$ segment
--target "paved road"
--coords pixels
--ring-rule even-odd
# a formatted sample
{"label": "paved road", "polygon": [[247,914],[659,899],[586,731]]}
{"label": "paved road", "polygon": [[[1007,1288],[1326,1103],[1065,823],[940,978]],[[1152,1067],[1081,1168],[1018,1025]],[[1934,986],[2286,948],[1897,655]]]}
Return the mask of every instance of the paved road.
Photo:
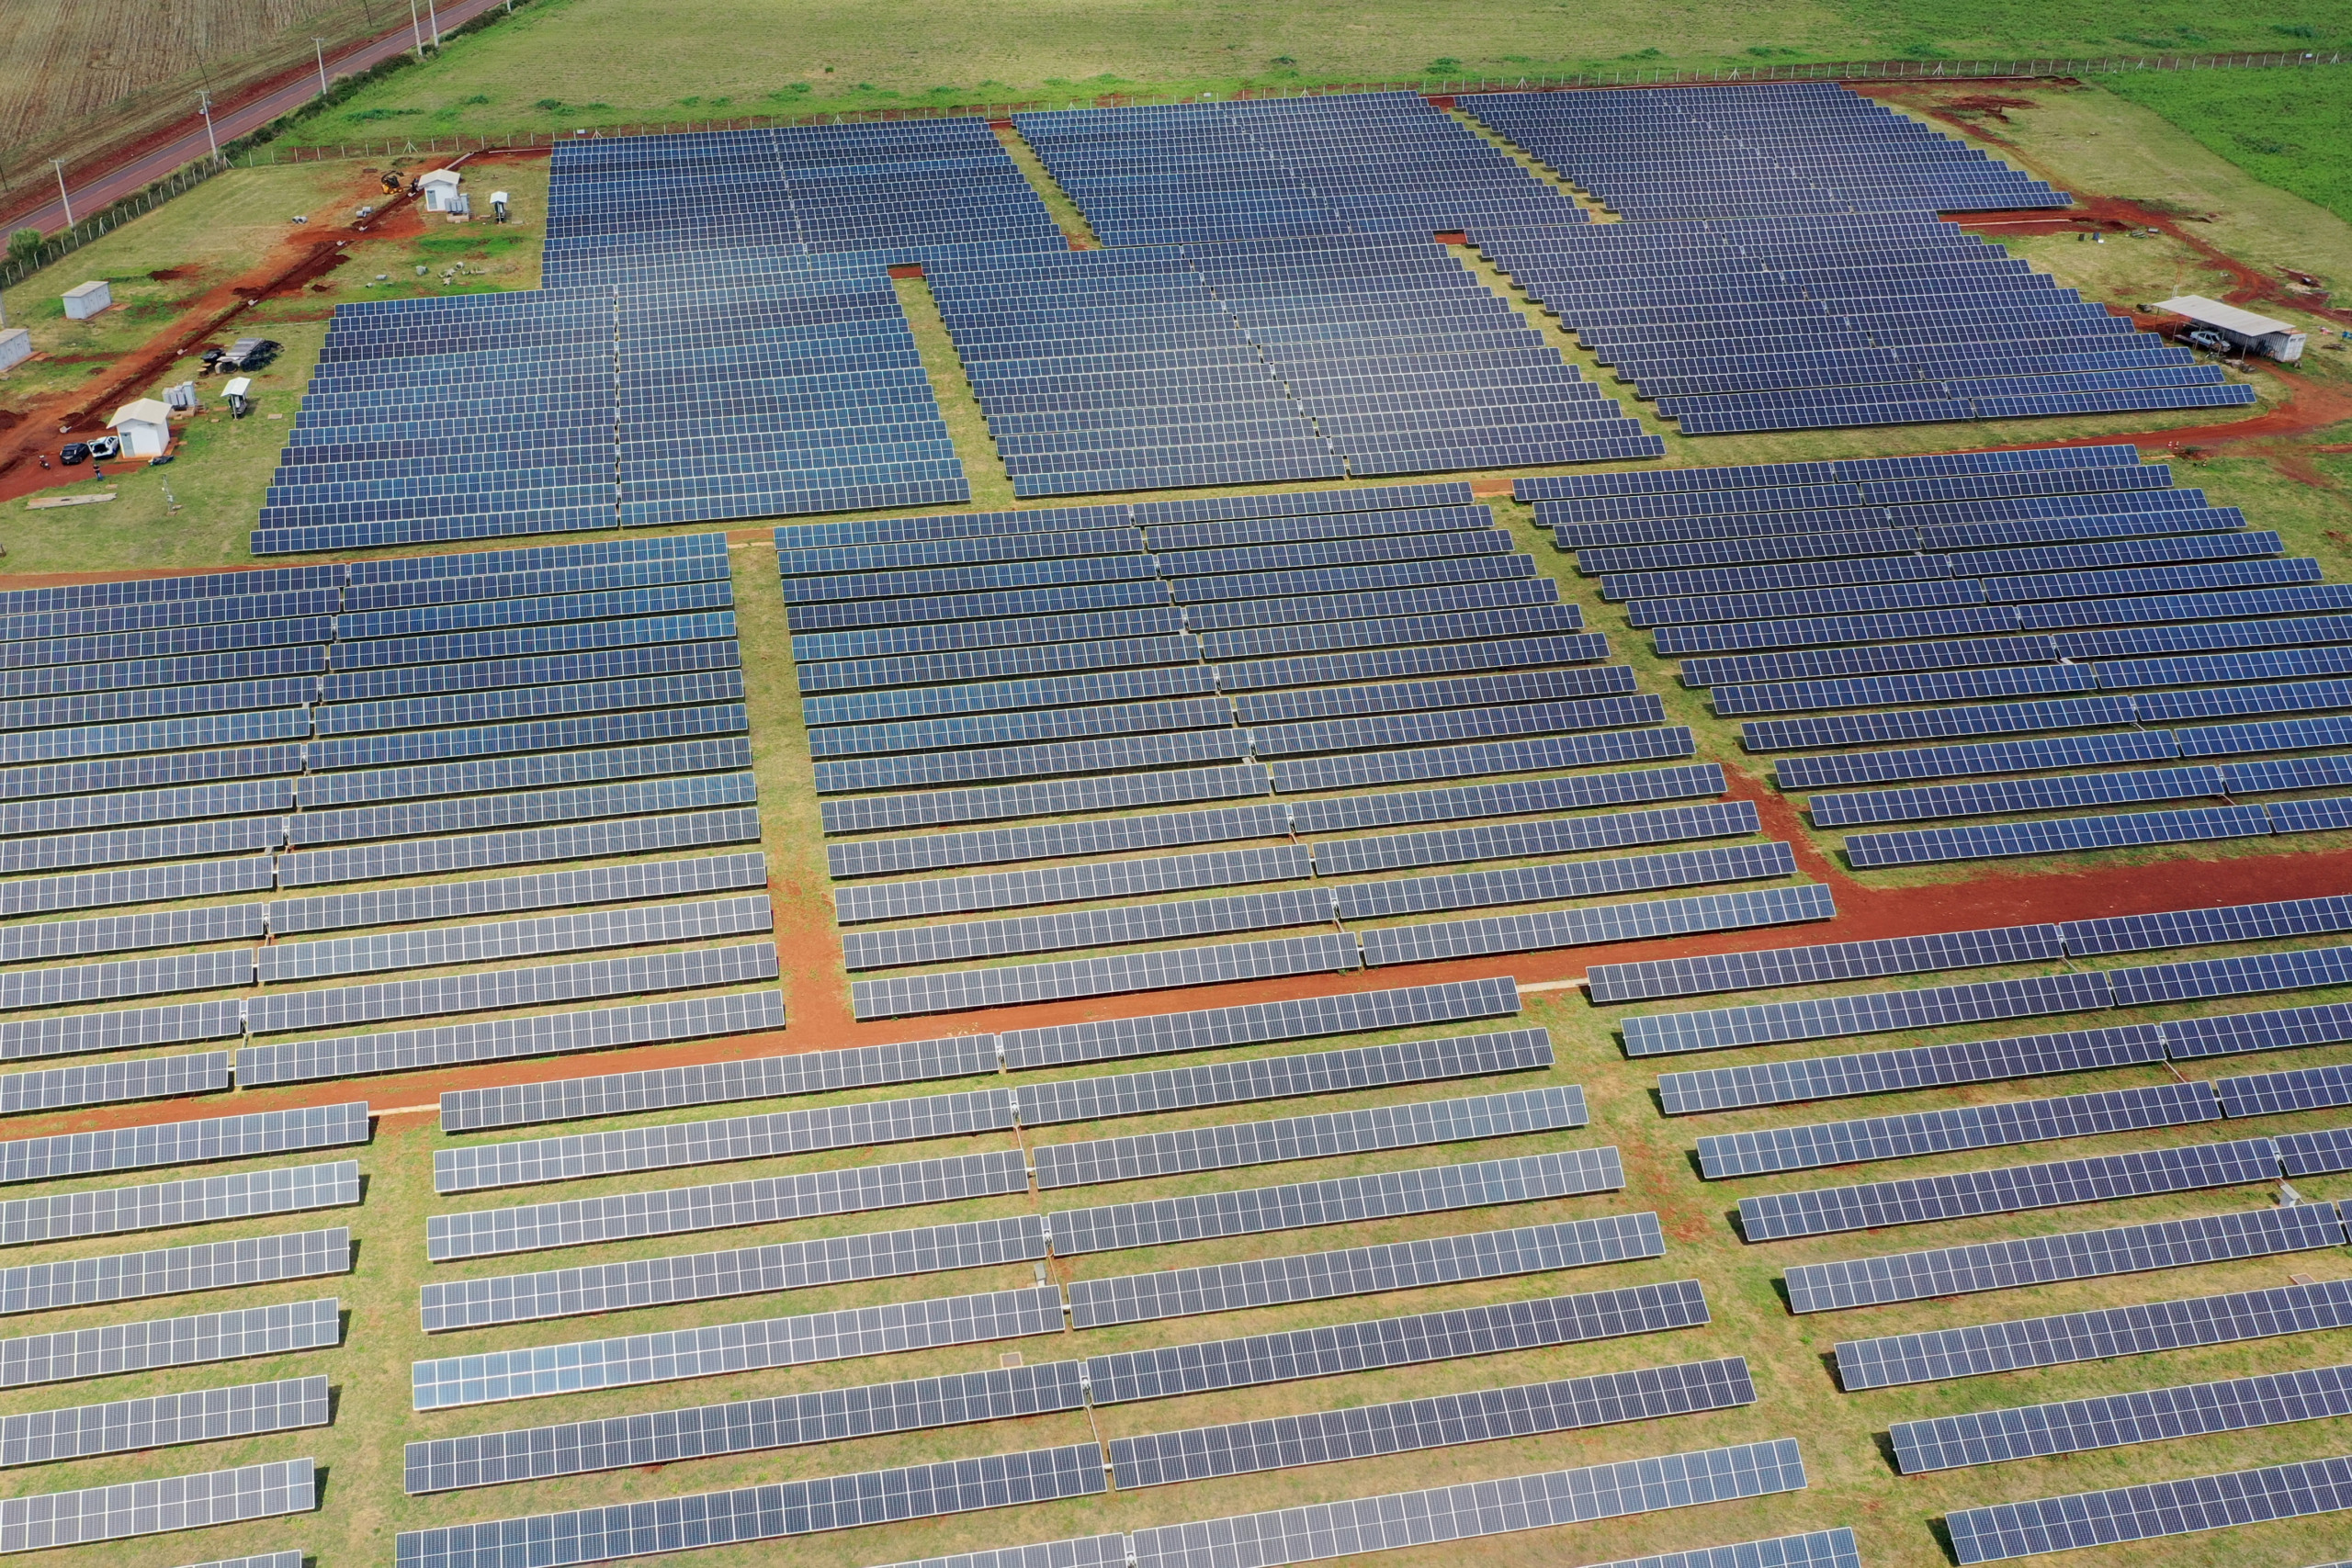
{"label": "paved road", "polygon": [[[167,142],[86,175],[68,175],[73,211],[85,219],[205,155],[209,148],[206,128],[191,106],[187,129]],[[319,91],[314,69],[276,89],[214,108],[213,133],[224,143],[244,135],[311,100]],[[413,35],[405,19],[398,28],[327,57],[329,78],[361,72],[414,47]],[[65,227],[64,209],[52,194],[43,205],[24,207],[0,223],[8,231],[31,224],[51,234]],[[504,0],[435,0],[435,6],[443,33],[502,5]]]}

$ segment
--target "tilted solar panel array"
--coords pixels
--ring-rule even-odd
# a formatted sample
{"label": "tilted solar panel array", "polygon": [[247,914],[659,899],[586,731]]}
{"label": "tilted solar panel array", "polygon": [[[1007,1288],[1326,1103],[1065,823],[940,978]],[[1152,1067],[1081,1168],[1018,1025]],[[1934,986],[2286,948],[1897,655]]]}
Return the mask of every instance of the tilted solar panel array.
{"label": "tilted solar panel array", "polygon": [[[1606,907],[1557,920],[1479,920],[1394,932],[1360,946],[1351,924],[1412,913],[1781,878],[1795,869],[1786,846],[1747,844],[1513,869],[1360,881],[1363,874],[1749,836],[1762,825],[1747,804],[1671,806],[1723,790],[1719,767],[1686,765],[1387,794],[1360,794],[1363,784],[1557,770],[1687,757],[1690,739],[1607,654],[1460,483],[786,526],[776,532],[781,578],[834,877],[865,879],[835,894],[848,967],[933,971],[854,984],[858,1016],[877,1018],[1417,960],[1451,946],[1496,953],[1823,918],[1830,907],[1819,887]],[[1210,937],[1248,938],[1216,946],[956,972],[945,964]],[[1295,835],[1530,816],[1549,819],[1297,843]],[[1329,936],[1255,936],[1337,923]],[[1144,895],[1164,901],[1059,910]],[[1608,806],[1631,809],[1563,819],[1555,814]],[[1128,851],[1142,858],[1052,863]]]}
{"label": "tilted solar panel array", "polygon": [[2245,405],[2255,389],[2132,325],[2000,249],[1938,220],[1937,213],[2068,207],[2072,197],[1914,119],[1832,83],[1792,83],[1616,92],[1480,95],[1463,100],[1470,114],[1628,220],[1618,224],[1490,222],[1471,240],[1689,434]]}
{"label": "tilted solar panel array", "polygon": [[[1780,786],[1805,793],[1816,825],[1870,829],[1845,840],[1850,863],[1866,868],[2331,830],[2348,820],[2351,616],[2352,587],[2324,583],[2317,559],[2280,558],[2278,535],[2247,531],[2244,513],[2172,487],[2169,468],[2140,465],[2126,446],[1528,479],[1519,487],[1560,544],[1681,663],[1683,683],[1706,690],[1718,714],[1744,717],[1744,745],[1775,761]],[[2088,809],[2100,814],[1970,823],[1965,820]]]}
{"label": "tilted solar panel array", "polygon": [[554,156],[541,292],[371,302],[339,308],[254,537],[259,554],[964,502],[970,494],[888,276],[889,265],[967,252],[1051,254],[1066,249],[1048,212],[982,121],[949,120],[568,141]]}

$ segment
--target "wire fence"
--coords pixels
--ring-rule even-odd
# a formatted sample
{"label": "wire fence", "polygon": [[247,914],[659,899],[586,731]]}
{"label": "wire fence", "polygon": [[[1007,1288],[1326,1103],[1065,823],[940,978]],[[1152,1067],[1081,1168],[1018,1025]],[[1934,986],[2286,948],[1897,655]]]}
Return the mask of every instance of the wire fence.
{"label": "wire fence", "polygon": [[[1242,89],[1224,102],[1406,90],[1436,99],[1497,92],[1556,91],[1608,87],[1810,81],[1961,81],[2072,77],[2186,70],[2315,67],[2345,63],[2342,52],[2265,53],[2121,56],[1968,61],[1890,61],[1773,64],[1701,70],[1629,67],[1568,74],[1362,82],[1289,88]],[[954,118],[1004,118],[1017,113],[1206,101],[1215,96],[1109,94],[1088,98],[898,107],[695,120],[599,124],[563,130],[469,136],[394,138],[386,141],[259,149],[240,161],[238,166],[545,148],[580,137],[612,137]]]}
{"label": "wire fence", "polygon": [[226,158],[208,158],[187,166],[133,196],[120,199],[99,213],[85,219],[44,240],[40,246],[21,255],[12,254],[0,264],[0,289],[14,288],[35,273],[130,221],[198,186],[232,165]]}

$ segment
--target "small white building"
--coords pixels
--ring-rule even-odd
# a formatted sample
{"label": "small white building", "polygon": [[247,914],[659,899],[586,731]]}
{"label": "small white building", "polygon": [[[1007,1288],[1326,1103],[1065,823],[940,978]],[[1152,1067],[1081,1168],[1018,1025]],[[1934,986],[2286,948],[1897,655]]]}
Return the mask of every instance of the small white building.
{"label": "small white building", "polygon": [[5,371],[29,357],[32,353],[32,344],[28,329],[21,328],[0,330],[0,371]]}
{"label": "small white building", "polygon": [[451,211],[462,176],[456,171],[444,169],[424,174],[420,178],[425,209],[430,212]]}
{"label": "small white building", "polygon": [[66,292],[62,297],[64,313],[69,320],[86,320],[109,307],[112,302],[108,284],[102,280],[86,282]]}
{"label": "small white building", "polygon": [[108,423],[121,442],[127,457],[152,457],[164,454],[171,439],[168,425],[169,410],[163,401],[151,398],[137,400],[118,409]]}
{"label": "small white building", "polygon": [[2301,357],[2307,336],[2290,323],[2260,315],[2203,297],[2187,296],[2160,302],[2154,309],[2184,316],[2196,325],[2214,332],[2245,352],[2261,354],[2283,362],[2292,362]]}

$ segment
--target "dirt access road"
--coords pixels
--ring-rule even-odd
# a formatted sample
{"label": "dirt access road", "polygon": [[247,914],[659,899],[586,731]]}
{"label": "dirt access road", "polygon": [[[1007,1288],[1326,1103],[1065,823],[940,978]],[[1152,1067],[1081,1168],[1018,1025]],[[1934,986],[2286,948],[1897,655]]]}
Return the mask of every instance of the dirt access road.
{"label": "dirt access road", "polygon": [[[314,62],[296,68],[243,89],[214,107],[209,135],[200,116],[191,111],[187,128],[141,137],[65,173],[73,212],[84,219],[208,155],[216,140],[223,144],[250,133],[320,96],[318,70]],[[414,47],[413,33],[405,24],[327,60],[329,79],[366,71]],[[65,207],[56,196],[29,196],[0,222],[8,232],[28,225],[52,234],[66,227]],[[435,9],[443,34],[505,4],[506,0],[436,0]]]}

